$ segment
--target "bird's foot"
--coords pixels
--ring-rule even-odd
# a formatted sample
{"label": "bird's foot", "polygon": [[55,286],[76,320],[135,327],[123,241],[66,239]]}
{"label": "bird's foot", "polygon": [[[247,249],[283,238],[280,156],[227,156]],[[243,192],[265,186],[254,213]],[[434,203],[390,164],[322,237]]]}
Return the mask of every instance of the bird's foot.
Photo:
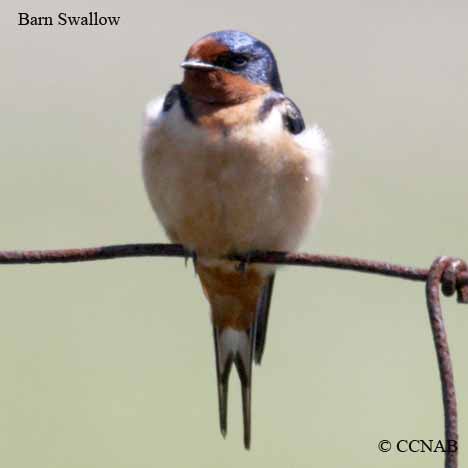
{"label": "bird's foot", "polygon": [[197,274],[197,268],[198,256],[196,252],[191,250],[187,250],[186,248],[184,257],[185,263],[186,268],[189,260],[190,259],[192,260],[194,269],[195,275]]}
{"label": "bird's foot", "polygon": [[243,257],[236,266],[236,270],[244,274],[246,272],[247,268],[250,263],[252,256],[256,253],[253,251],[251,251],[241,256]]}

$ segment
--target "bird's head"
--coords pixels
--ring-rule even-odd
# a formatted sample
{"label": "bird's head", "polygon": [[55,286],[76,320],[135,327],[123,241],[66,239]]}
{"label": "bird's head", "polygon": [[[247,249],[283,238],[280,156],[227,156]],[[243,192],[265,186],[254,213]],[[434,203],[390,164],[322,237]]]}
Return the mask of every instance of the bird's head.
{"label": "bird's head", "polygon": [[282,88],[277,65],[274,55],[267,45],[246,33],[232,30],[227,30],[208,34],[197,41],[191,46],[181,66],[185,69],[184,78],[182,85],[185,91],[193,98],[209,103],[225,105],[241,103],[272,90],[282,92]]}

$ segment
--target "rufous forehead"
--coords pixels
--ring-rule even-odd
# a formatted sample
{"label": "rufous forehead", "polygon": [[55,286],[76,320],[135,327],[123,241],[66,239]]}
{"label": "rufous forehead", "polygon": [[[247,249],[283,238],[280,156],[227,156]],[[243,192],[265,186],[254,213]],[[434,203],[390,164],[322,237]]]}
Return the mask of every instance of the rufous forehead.
{"label": "rufous forehead", "polygon": [[221,54],[229,52],[229,47],[219,42],[212,37],[208,37],[200,40],[193,44],[190,48],[187,54],[187,59],[197,59],[209,63]]}

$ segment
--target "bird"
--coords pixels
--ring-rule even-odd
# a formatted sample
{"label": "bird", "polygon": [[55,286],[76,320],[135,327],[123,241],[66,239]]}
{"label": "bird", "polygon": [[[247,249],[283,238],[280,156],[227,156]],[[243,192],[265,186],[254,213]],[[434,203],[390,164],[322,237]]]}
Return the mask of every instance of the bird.
{"label": "bird", "polygon": [[[227,432],[227,404],[230,372],[234,364],[240,381],[243,417],[244,447],[249,450],[251,442],[251,409],[252,363],[260,364],[263,356],[276,269],[273,265],[248,263],[249,255],[257,251],[295,251],[319,215],[326,178],[329,144],[322,130],[316,125],[307,128],[297,105],[284,94],[276,58],[267,44],[247,33],[235,30],[224,30],[206,34],[192,44],[181,64],[183,71],[183,80],[170,88],[166,95],[150,102],[145,111],[142,141],[142,168],[144,184],[150,203],[171,242],[182,245],[191,255],[204,293],[210,305],[214,340],[220,427],[223,437]],[[229,255],[243,255],[247,260],[241,264],[226,260]]]}

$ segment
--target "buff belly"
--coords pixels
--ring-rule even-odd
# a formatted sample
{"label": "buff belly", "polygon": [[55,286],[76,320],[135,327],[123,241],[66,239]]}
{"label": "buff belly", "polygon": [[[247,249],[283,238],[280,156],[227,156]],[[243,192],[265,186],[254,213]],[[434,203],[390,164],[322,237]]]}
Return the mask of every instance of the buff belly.
{"label": "buff belly", "polygon": [[145,184],[152,206],[171,240],[181,244],[203,256],[215,257],[234,252],[242,253],[254,250],[291,250],[296,248],[309,224],[316,216],[319,206],[321,175],[314,165],[313,155],[296,142],[295,137],[283,130],[280,116],[274,114],[265,122],[245,126],[226,132],[203,128],[185,121],[178,107],[174,111],[146,129],[143,154],[143,171]]}
{"label": "buff belly", "polygon": [[259,249],[286,250],[295,249],[318,206],[318,182],[313,174],[305,174],[307,161],[289,161],[290,154],[278,154],[279,149],[271,150],[247,144],[232,145],[220,143],[197,148],[183,149],[176,146],[164,145],[143,160],[146,186],[152,205],[172,241],[181,243],[203,255],[216,256],[231,252],[242,252]]}

